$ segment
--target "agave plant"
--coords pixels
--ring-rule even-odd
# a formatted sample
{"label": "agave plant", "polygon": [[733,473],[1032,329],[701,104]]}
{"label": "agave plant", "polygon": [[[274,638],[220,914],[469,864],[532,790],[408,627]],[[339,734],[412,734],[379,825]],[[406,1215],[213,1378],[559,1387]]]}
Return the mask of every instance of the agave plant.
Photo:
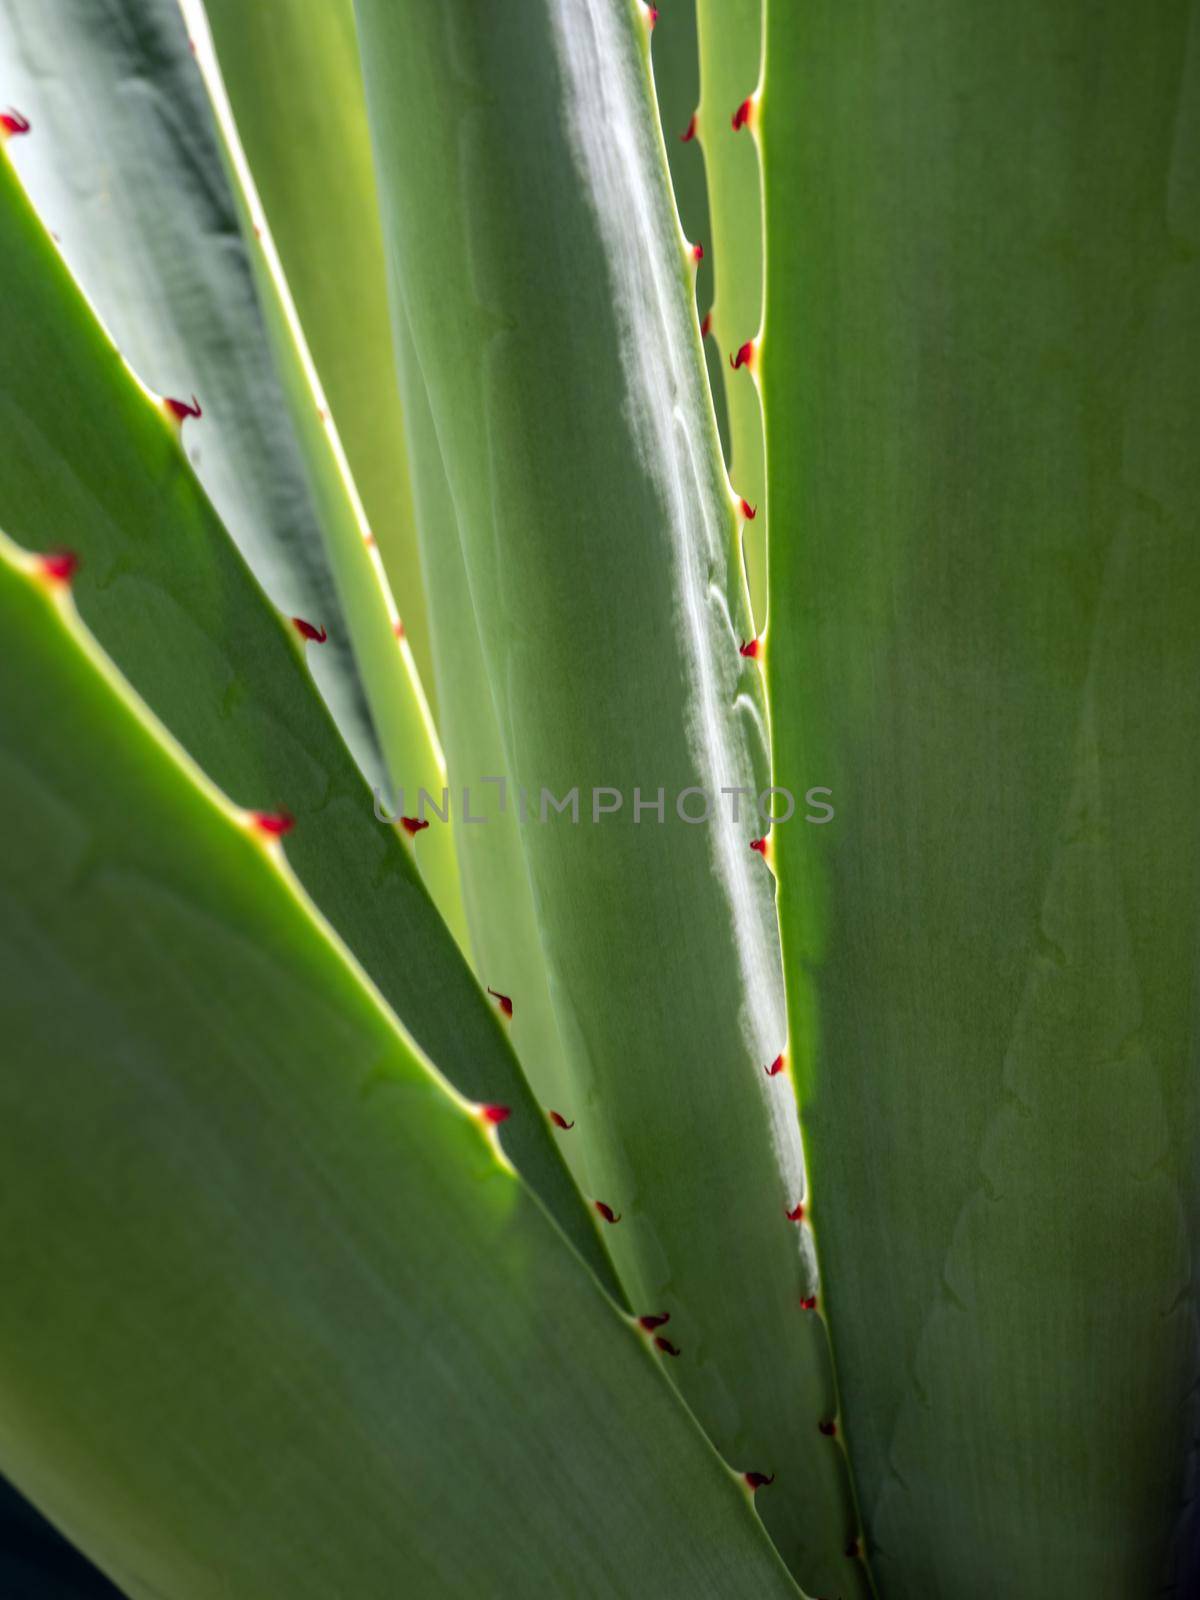
{"label": "agave plant", "polygon": [[807,0],[0,0],[0,540],[3,1065],[0,1080],[0,1470],[94,1569],[22,1508],[5,1521],[4,1593],[199,1600],[838,1595],[843,1600],[1131,1600],[1197,1594],[1200,884],[1200,12],[1189,2],[945,0],[850,6]]}

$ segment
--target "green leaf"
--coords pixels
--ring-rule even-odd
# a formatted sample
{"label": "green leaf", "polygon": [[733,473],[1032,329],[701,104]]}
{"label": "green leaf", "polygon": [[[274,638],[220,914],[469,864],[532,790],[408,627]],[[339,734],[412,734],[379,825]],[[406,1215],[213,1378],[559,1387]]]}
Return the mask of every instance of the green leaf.
{"label": "green leaf", "polygon": [[275,370],[208,103],[191,54],[176,0],[124,0],[120,8],[87,0],[0,0],[0,72],[5,99],[24,110],[33,127],[30,136],[13,142],[10,153],[35,206],[59,242],[64,257],[137,377],[159,394],[201,400],[204,422],[189,439],[193,466],[231,535],[279,609],[327,631],[326,644],[310,655],[310,668],[370,781],[381,784],[386,778],[300,455]]}
{"label": "green leaf", "polygon": [[[822,1324],[801,1306],[809,1279],[803,1232],[786,1219],[803,1183],[791,1083],[764,1073],[785,1042],[770,874],[750,844],[761,828],[745,810],[736,826],[720,786],[767,787],[761,675],[737,648],[751,629],[738,564],[736,503],[726,481],[701,361],[690,261],[677,225],[649,78],[645,30],[630,8],[573,0],[535,5],[519,31],[496,8],[455,0],[433,8],[362,0],[358,14],[387,235],[442,451],[509,773],[528,792],[530,816],[521,832],[578,1125],[594,1195],[622,1219],[605,1234],[636,1311],[672,1314],[670,1372],[722,1453],[735,1467],[777,1474],[757,1500],[786,1558],[816,1592],[855,1593],[859,1565],[842,1553],[856,1528],[839,1444],[817,1431],[833,1403]],[[679,821],[675,797],[692,786],[709,790],[715,813],[707,826]],[[560,798],[578,786],[581,818],[539,816],[542,788]],[[623,809],[592,824],[592,788],[620,789]],[[650,800],[664,788],[664,822],[634,817],[635,788]]]}
{"label": "green leaf", "polygon": [[[459,526],[426,393],[398,290],[396,303],[396,350],[439,682],[439,697],[450,784],[481,822],[457,828],[455,838],[476,969],[495,991],[520,998],[511,1018],[511,1036],[524,1071],[539,1101],[573,1123],[570,1080],[566,1071],[518,818],[518,797],[509,774],[464,561]],[[577,1180],[587,1189],[583,1144],[561,1128],[559,1146]]]}
{"label": "green leaf", "polygon": [[433,699],[435,685],[408,467],[403,447],[404,425],[391,359],[385,263],[366,118],[352,0],[272,0],[271,5],[247,5],[238,0],[185,0],[183,11],[192,19],[207,17],[223,83],[289,285],[398,604],[423,685]]}
{"label": "green leaf", "polygon": [[[274,121],[307,107],[289,156],[308,191],[321,169],[313,154],[311,115],[316,96],[307,94],[298,63],[286,63],[270,93],[258,55],[253,95],[234,104],[225,83],[201,5],[185,0],[182,9],[210,99],[241,214],[281,380],[322,520],[327,549],[351,629],[357,659],[392,784],[406,796],[400,809],[415,814],[421,788],[438,796],[445,776],[442,754],[397,603],[340,429],[338,401],[346,391],[327,392],[308,326],[323,334],[321,352],[329,351],[333,325],[337,327],[342,355],[334,373],[344,382],[349,369],[369,393],[356,395],[353,418],[372,420],[370,463],[386,462],[389,519],[400,515],[406,537],[411,520],[394,379],[388,373],[386,392],[375,393],[372,377],[387,366],[376,351],[386,336],[386,291],[382,268],[369,249],[378,224],[373,189],[353,157],[354,96],[359,98],[360,143],[367,154],[360,79],[333,73],[330,103],[351,126],[330,132],[348,148],[336,205],[322,203],[319,226],[304,235],[304,247],[283,256],[273,230],[297,219],[288,187],[261,189],[277,172],[268,158],[251,168],[259,151],[243,137],[241,117],[252,136],[264,116]],[[466,938],[450,826],[426,833],[417,851],[421,872],[455,937]],[[322,54],[341,48],[330,60],[355,65],[345,48],[353,43],[352,16],[339,25],[337,5],[328,7],[314,43]],[[307,289],[315,272],[326,293],[298,299],[290,279],[294,268]],[[271,11],[275,48],[290,36]],[[245,58],[241,46],[230,54],[235,66]],[[363,239],[363,271],[354,243]],[[306,34],[305,53],[312,52],[314,40]],[[156,6],[164,0],[134,0]]]}
{"label": "green leaf", "polygon": [[451,1097],[412,1051],[346,950],[310,908],[284,860],[153,725],[74,621],[70,602],[6,545],[0,552],[0,629],[11,669],[0,681],[0,818],[9,847],[0,876],[0,978],[8,1049],[0,1086],[0,1274],[0,1464],[136,1600],[258,1600],[263,1597],[532,1595],[782,1597],[796,1592],[757,1525],[746,1492],[718,1460],[655,1367],[643,1336],[617,1312],[494,1149],[476,1110]]}
{"label": "green leaf", "polygon": [[771,485],[771,693],[779,782],[833,788],[834,821],[779,830],[784,954],[818,1243],[850,1449],[880,1589],[890,1598],[1195,1593],[1193,1458],[1200,1390],[1195,1325],[1198,927],[1200,743],[1200,453],[1200,46],[1193,8],[931,2],[915,6],[770,5],[762,129],[769,246],[763,375]]}
{"label": "green leaf", "polygon": [[354,951],[414,1039],[468,1098],[512,1106],[503,1141],[513,1161],[599,1274],[613,1283],[602,1247],[496,1016],[435,909],[397,830],[376,820],[371,796],[309,680],[298,635],[259,590],[196,482],[170,423],[137,386],[91,315],[29,207],[7,161],[0,160],[0,257],[4,265],[6,327],[0,378],[0,426],[5,438],[5,470],[0,482],[0,522],[21,545],[42,551],[66,544],[83,558],[75,587],[84,619],[133,685],[223,792],[245,808],[292,816],[286,852],[306,890]]}
{"label": "green leaf", "polygon": [[[712,305],[714,245],[710,219],[703,153],[693,130],[700,92],[696,0],[676,0],[658,14],[652,41],[653,80],[672,186],[685,236],[704,250],[696,269],[696,304],[699,317],[704,320]],[[727,454],[728,430],[721,357],[717,345],[706,337],[704,351],[723,452]]]}
{"label": "green leaf", "polygon": [[711,347],[715,347],[729,422],[729,472],[737,491],[759,510],[759,516],[743,530],[743,554],[755,617],[761,625],[766,616],[768,517],[762,412],[755,361],[731,368],[745,344],[761,337],[763,319],[763,229],[762,184],[755,111],[743,121],[738,112],[758,91],[761,69],[763,0],[695,0],[700,63],[700,102],[697,110],[695,143],[702,149],[708,182],[714,268]]}

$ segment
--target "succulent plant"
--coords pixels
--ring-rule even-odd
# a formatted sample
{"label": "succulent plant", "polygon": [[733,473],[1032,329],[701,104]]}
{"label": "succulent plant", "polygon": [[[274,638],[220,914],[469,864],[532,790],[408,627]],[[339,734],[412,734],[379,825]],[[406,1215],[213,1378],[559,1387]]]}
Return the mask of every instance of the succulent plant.
{"label": "succulent plant", "polygon": [[1124,1600],[1197,1593],[1200,880],[1200,14],[1193,3],[941,0],[855,7],[763,0],[0,0],[0,545],[0,998],[0,1470],[70,1546],[14,1499],[0,1560],[6,1593],[198,1600],[810,1595],[865,1600]]}

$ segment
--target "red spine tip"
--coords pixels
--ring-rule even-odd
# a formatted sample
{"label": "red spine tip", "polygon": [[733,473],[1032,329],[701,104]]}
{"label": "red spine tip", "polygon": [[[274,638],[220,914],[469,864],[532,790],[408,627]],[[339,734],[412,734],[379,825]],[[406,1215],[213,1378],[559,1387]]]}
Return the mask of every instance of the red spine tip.
{"label": "red spine tip", "polygon": [[813,1295],[801,1299],[800,1304],[800,1308],[805,1311],[812,1311],[816,1309],[817,1305],[817,1297]]}
{"label": "red spine tip", "polygon": [[511,1107],[495,1104],[487,1104],[482,1107],[481,1115],[488,1124],[499,1125],[506,1121],[511,1116]]}
{"label": "red spine tip", "polygon": [[76,553],[66,550],[58,550],[47,553],[40,559],[40,570],[46,578],[59,583],[68,583],[72,580],[80,565],[80,558]]}
{"label": "red spine tip", "polygon": [[704,249],[702,243],[698,242],[692,246],[692,257],[698,264],[704,257]]}
{"label": "red spine tip", "polygon": [[496,991],[489,986],[487,990],[488,994],[495,998],[503,1015],[508,1018],[513,1018],[513,1003],[510,997]]}
{"label": "red spine tip", "polygon": [[404,622],[398,618],[393,626],[393,630],[394,636],[399,640],[403,640],[406,636]]}
{"label": "red spine tip", "polygon": [[656,1336],[654,1340],[654,1344],[659,1351],[669,1356],[676,1357],[681,1353],[679,1348],[666,1338],[661,1336]]}
{"label": "red spine tip", "polygon": [[758,658],[760,651],[760,641],[756,638],[749,641],[743,641],[740,645],[739,652],[741,656],[752,660]]}
{"label": "red spine tip", "polygon": [[280,838],[291,832],[295,825],[294,818],[285,811],[275,813],[253,812],[254,824],[260,832],[272,838]]}
{"label": "red spine tip", "polygon": [[649,1314],[641,1316],[637,1319],[640,1327],[647,1332],[652,1332],[668,1323],[670,1319],[670,1313],[662,1314]]}
{"label": "red spine tip", "polygon": [[169,416],[181,425],[186,420],[190,418],[200,418],[202,414],[202,409],[194,393],[190,403],[171,397],[164,398],[163,404]]}
{"label": "red spine tip", "polygon": [[733,131],[738,131],[750,123],[753,112],[753,103],[752,98],[747,98],[736,109],[731,119]]}
{"label": "red spine tip", "polygon": [[31,124],[22,114],[10,107],[6,112],[0,113],[0,129],[6,137],[14,137],[28,134],[31,130]]}
{"label": "red spine tip", "polygon": [[800,1223],[804,1221],[806,1213],[803,1201],[786,1213],[788,1220],[794,1223]]}
{"label": "red spine tip", "polygon": [[305,640],[320,644],[326,642],[328,635],[324,626],[318,627],[300,617],[293,617],[292,621],[295,628]]}
{"label": "red spine tip", "polygon": [[750,849],[765,857],[767,855],[768,845],[768,840],[764,837],[750,841]]}
{"label": "red spine tip", "polygon": [[783,1072],[785,1063],[784,1054],[780,1054],[764,1069],[767,1076],[773,1077]]}
{"label": "red spine tip", "polygon": [[831,1438],[837,1435],[837,1426],[835,1420],[823,1420],[818,1425],[818,1431],[823,1435]]}
{"label": "red spine tip", "polygon": [[695,138],[697,129],[697,117],[694,112],[685,130],[679,137],[681,142],[690,142]]}
{"label": "red spine tip", "polygon": [[740,500],[740,506],[741,514],[747,521],[754,520],[757,514],[757,508],[753,506],[743,497]]}
{"label": "red spine tip", "polygon": [[752,340],[748,340],[741,345],[736,352],[731,353],[729,357],[731,369],[738,370],[744,366],[748,367],[752,366],[754,355],[754,346]]}
{"label": "red spine tip", "polygon": [[430,826],[428,819],[421,819],[403,816],[400,819],[400,823],[405,832],[411,837]]}
{"label": "red spine tip", "polygon": [[746,1484],[753,1492],[764,1486],[768,1486],[775,1481],[775,1473],[769,1475],[756,1471],[747,1471],[743,1475]]}
{"label": "red spine tip", "polygon": [[646,10],[646,18],[648,27],[652,32],[659,18],[658,9],[652,5],[647,5]]}
{"label": "red spine tip", "polygon": [[621,1219],[621,1213],[614,1213],[613,1209],[606,1203],[599,1200],[593,1202],[596,1210],[606,1222],[613,1224],[618,1223]]}
{"label": "red spine tip", "polygon": [[700,325],[700,331],[702,339],[707,337],[711,331],[712,325],[712,313],[711,309],[704,317]]}
{"label": "red spine tip", "polygon": [[564,1130],[571,1130],[575,1125],[574,1119],[569,1121],[556,1110],[550,1110],[549,1113],[550,1120],[555,1127]]}

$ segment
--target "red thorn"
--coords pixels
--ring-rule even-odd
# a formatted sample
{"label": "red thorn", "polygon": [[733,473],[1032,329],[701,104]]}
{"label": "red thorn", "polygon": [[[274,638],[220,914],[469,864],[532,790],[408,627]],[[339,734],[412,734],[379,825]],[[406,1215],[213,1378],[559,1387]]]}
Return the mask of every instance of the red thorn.
{"label": "red thorn", "polygon": [[564,1130],[571,1130],[575,1125],[574,1120],[568,1121],[557,1110],[550,1110],[549,1115],[550,1119],[555,1127]]}
{"label": "red thorn", "polygon": [[640,1327],[647,1332],[652,1332],[670,1321],[670,1313],[663,1314],[649,1314],[641,1316],[637,1319]]}
{"label": "red thorn", "polygon": [[756,1491],[761,1487],[771,1485],[775,1480],[775,1473],[768,1475],[758,1471],[747,1471],[743,1475],[746,1484],[752,1491]]}
{"label": "red thorn", "polygon": [[612,1208],[607,1203],[597,1200],[593,1202],[595,1208],[605,1221],[611,1224],[618,1223],[621,1219],[621,1214],[613,1212]]}
{"label": "red thorn", "polygon": [[504,1016],[511,1019],[513,1015],[513,1003],[511,998],[494,990],[489,986],[487,990],[488,994],[493,996],[497,1001],[500,1009]]}
{"label": "red thorn", "polygon": [[420,819],[403,816],[399,819],[401,826],[410,837],[415,835],[430,826],[428,819]]}
{"label": "red thorn", "polygon": [[659,15],[657,8],[650,4],[647,9],[648,28],[652,31],[656,25]]}
{"label": "red thorn", "polygon": [[771,1077],[776,1076],[783,1072],[785,1063],[784,1054],[780,1054],[764,1069],[767,1076]]}
{"label": "red thorn", "polygon": [[741,345],[736,352],[729,354],[731,369],[737,370],[743,367],[751,367],[754,359],[754,346],[752,340],[748,340]]}
{"label": "red thorn", "polygon": [[31,130],[31,124],[22,114],[10,107],[8,111],[0,114],[0,129],[6,137],[13,137],[28,134]]}
{"label": "red thorn", "polygon": [[511,1107],[495,1104],[486,1104],[481,1109],[482,1118],[489,1124],[498,1125],[507,1120],[511,1114]]}
{"label": "red thorn", "polygon": [[813,1295],[801,1299],[800,1304],[801,1309],[807,1311],[815,1310],[817,1306],[817,1297]]}
{"label": "red thorn", "polygon": [[304,639],[319,644],[326,642],[328,635],[324,626],[318,627],[300,617],[292,617],[292,623]]}
{"label": "red thorn", "polygon": [[256,812],[252,813],[254,823],[260,832],[272,838],[280,838],[291,832],[295,825],[293,817],[284,810],[276,813]]}
{"label": "red thorn", "polygon": [[697,129],[697,117],[694,112],[686,129],[679,137],[681,142],[691,142],[695,137]]}
{"label": "red thorn", "polygon": [[655,1336],[654,1343],[657,1349],[663,1353],[676,1358],[681,1353],[678,1347],[674,1345],[671,1341],[661,1336]]}
{"label": "red thorn", "polygon": [[823,1435],[831,1438],[837,1435],[837,1426],[835,1420],[823,1420],[818,1425],[818,1431]]}
{"label": "red thorn", "polygon": [[768,842],[766,838],[761,838],[750,841],[750,849],[765,857],[768,849]]}
{"label": "red thorn", "polygon": [[72,580],[80,565],[80,557],[74,552],[66,550],[57,550],[45,554],[40,561],[40,570],[45,577],[58,583],[68,583]]}
{"label": "red thorn", "polygon": [[704,258],[704,249],[702,243],[697,242],[693,245],[692,252],[693,259],[698,263]]}
{"label": "red thorn", "polygon": [[786,1212],[787,1219],[794,1223],[800,1223],[804,1221],[806,1213],[804,1203],[800,1202],[795,1208]]}
{"label": "red thorn", "polygon": [[738,131],[750,123],[753,111],[753,103],[752,98],[747,98],[737,108],[732,117],[732,127],[734,131]]}
{"label": "red thorn", "polygon": [[190,418],[201,418],[202,410],[197,398],[193,393],[191,404],[175,398],[168,397],[164,398],[163,404],[169,416],[182,426],[183,422]]}
{"label": "red thorn", "polygon": [[394,635],[399,641],[406,637],[404,624],[402,620],[398,618],[393,626],[393,631]]}
{"label": "red thorn", "polygon": [[757,659],[760,652],[760,642],[756,637],[748,641],[743,641],[740,646],[739,652],[741,656],[750,659]]}
{"label": "red thorn", "polygon": [[712,325],[712,313],[710,309],[703,319],[700,325],[700,331],[702,339],[707,337],[711,331]]}
{"label": "red thorn", "polygon": [[754,520],[757,514],[757,508],[753,506],[743,497],[740,500],[740,509],[743,516],[747,521]]}

